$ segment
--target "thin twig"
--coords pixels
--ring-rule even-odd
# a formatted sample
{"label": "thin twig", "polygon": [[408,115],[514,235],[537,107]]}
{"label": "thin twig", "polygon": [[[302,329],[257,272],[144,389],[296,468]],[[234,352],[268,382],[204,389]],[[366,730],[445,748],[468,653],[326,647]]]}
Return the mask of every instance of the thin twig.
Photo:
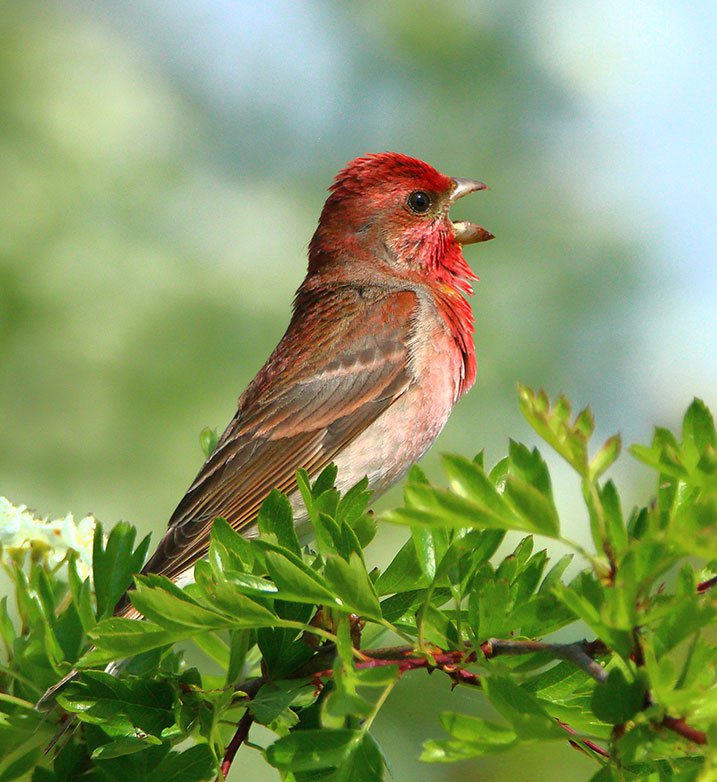
{"label": "thin twig", "polygon": [[237,728],[235,733],[225,751],[220,768],[222,774],[217,778],[217,782],[221,782],[228,775],[230,768],[238,750],[248,737],[249,731],[253,722],[253,716],[247,706],[246,711],[237,724]]}
{"label": "thin twig", "polygon": [[[238,722],[235,733],[230,742],[227,746],[220,766],[221,774],[217,778],[216,782],[221,782],[228,774],[235,757],[242,744],[246,742],[254,718],[247,704],[247,709]],[[237,690],[245,694],[248,701],[252,700],[267,680],[263,677],[256,677],[242,683]]]}
{"label": "thin twig", "polygon": [[697,588],[697,593],[701,594],[707,591],[717,584],[717,576],[715,576],[702,582],[698,583]]}
{"label": "thin twig", "polygon": [[705,732],[692,727],[685,723],[684,719],[665,716],[661,724],[666,728],[678,734],[692,742],[701,745],[707,744],[707,737]]}
{"label": "thin twig", "polygon": [[526,640],[504,640],[492,638],[481,644],[481,649],[488,659],[501,655],[521,655],[533,653],[546,652],[559,659],[565,660],[572,663],[585,672],[599,683],[605,683],[608,675],[606,671],[592,656],[606,653],[607,649],[600,643],[583,641],[564,644],[549,643]]}
{"label": "thin twig", "polygon": [[578,740],[569,739],[570,744],[579,750],[584,751],[583,747],[580,745],[584,745],[602,757],[609,758],[610,754],[608,751],[596,744],[591,740],[580,737],[576,731],[566,723],[558,720],[558,725],[568,733],[578,737]]}

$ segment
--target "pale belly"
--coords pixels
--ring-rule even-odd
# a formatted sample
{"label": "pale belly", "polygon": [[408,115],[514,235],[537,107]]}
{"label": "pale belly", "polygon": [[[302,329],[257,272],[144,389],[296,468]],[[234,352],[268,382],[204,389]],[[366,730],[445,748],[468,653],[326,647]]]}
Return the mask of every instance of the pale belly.
{"label": "pale belly", "polygon": [[[344,493],[366,475],[369,481],[369,488],[377,495],[384,491],[403,476],[413,464],[423,456],[441,432],[456,401],[461,377],[462,361],[450,336],[441,331],[431,339],[430,353],[423,344],[415,351],[413,369],[417,380],[378,419],[347,446],[334,460],[338,468],[337,488]],[[300,510],[300,502],[295,501],[296,510]]]}
{"label": "pale belly", "polygon": [[[381,416],[335,457],[338,470],[337,487],[343,494],[366,476],[374,496],[378,496],[402,477],[429,449],[442,430],[457,399],[462,376],[463,362],[451,337],[441,329],[413,351],[413,368],[416,380]],[[307,523],[308,516],[298,489],[289,495],[300,537],[308,541],[310,534]],[[193,581],[193,566],[176,580],[179,584],[185,584]],[[257,533],[256,525],[252,524],[241,531],[247,537],[254,537]]]}

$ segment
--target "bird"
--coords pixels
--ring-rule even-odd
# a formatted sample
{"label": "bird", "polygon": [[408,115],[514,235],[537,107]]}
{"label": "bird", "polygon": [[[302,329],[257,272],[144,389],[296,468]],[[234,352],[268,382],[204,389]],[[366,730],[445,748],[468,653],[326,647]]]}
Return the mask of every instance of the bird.
{"label": "bird", "polygon": [[[466,297],[473,292],[471,283],[478,279],[463,256],[462,246],[492,239],[494,235],[476,223],[450,220],[449,209],[460,198],[488,187],[478,180],[446,176],[421,160],[393,151],[354,158],[335,176],[309,247],[307,275],[295,294],[291,320],[283,337],[238,401],[238,409],[171,516],[165,533],[139,575],[162,574],[181,586],[191,580],[194,564],[208,553],[212,522],[220,516],[242,535],[257,535],[256,517],[262,503],[274,488],[288,495],[299,527],[308,520],[297,485],[296,471],[303,467],[312,478],[333,462],[338,469],[336,487],[343,492],[365,477],[374,498],[390,487],[429,449],[443,428],[454,405],[476,381],[473,313]],[[127,591],[113,610],[116,617],[140,618]],[[43,702],[76,674],[74,670],[43,696]]]}
{"label": "bird", "polygon": [[[475,223],[450,221],[449,209],[458,198],[487,187],[481,181],[446,176],[425,162],[403,154],[389,152],[362,156],[348,163],[335,177],[308,249],[308,272],[295,296],[291,321],[278,345],[239,399],[238,409],[169,520],[167,530],[141,573],[164,575],[181,584],[190,578],[194,564],[208,553],[212,522],[220,516],[241,534],[256,534],[256,516],[264,499],[275,487],[289,496],[298,525],[306,521],[295,476],[300,467],[313,477],[332,462],[338,467],[337,489],[344,491],[366,476],[374,498],[386,490],[423,456],[443,428],[455,403],[474,384],[476,373],[472,310],[465,297],[473,292],[471,284],[477,277],[463,256],[462,245],[491,240],[494,235]],[[127,592],[115,607],[116,616],[136,615]]]}

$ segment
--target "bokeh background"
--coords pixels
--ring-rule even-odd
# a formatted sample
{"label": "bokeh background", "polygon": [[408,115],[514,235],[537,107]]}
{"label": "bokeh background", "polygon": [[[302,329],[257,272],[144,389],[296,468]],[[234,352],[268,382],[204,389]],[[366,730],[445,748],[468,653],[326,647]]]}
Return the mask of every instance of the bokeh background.
{"label": "bokeh background", "polygon": [[[305,251],[332,175],[349,159],[370,151],[397,150],[421,157],[448,174],[484,179],[493,188],[461,203],[455,214],[482,222],[498,239],[465,252],[481,278],[474,301],[479,384],[458,406],[425,468],[439,478],[438,451],[487,452],[491,462],[505,453],[508,436],[534,442],[516,407],[515,384],[519,380],[593,407],[601,436],[621,429],[626,442],[647,441],[654,423],[674,427],[694,394],[717,409],[717,194],[717,46],[717,6],[710,0],[615,0],[598,3],[563,0],[404,0],[347,4],[320,0],[135,0],[126,4],[107,0],[21,0],[1,3],[0,57],[0,493],[50,515],[93,512],[108,524],[122,518],[158,533],[202,461],[197,435],[205,424],[222,429],[233,413],[236,398],[285,330],[292,293],[304,275]],[[439,736],[438,709],[471,709],[471,701],[435,677],[416,676],[403,682],[376,726],[397,780],[527,779],[543,766],[553,780],[585,779],[593,768],[567,746],[536,748],[471,764],[433,767],[417,763],[420,739]],[[580,532],[584,523],[569,474],[553,459],[559,501]],[[652,489],[627,455],[613,472],[628,497],[643,497]],[[278,778],[247,749],[232,777],[260,781]],[[405,533],[384,528],[371,551],[380,563]],[[400,489],[378,505],[399,501]]]}

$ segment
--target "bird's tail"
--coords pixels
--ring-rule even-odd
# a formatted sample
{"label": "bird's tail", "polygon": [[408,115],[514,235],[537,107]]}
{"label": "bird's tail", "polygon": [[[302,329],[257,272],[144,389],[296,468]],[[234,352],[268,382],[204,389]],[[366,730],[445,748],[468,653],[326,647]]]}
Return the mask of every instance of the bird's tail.
{"label": "bird's tail", "polygon": [[45,692],[36,703],[36,708],[40,711],[49,711],[54,705],[56,696],[60,690],[77,676],[79,672],[77,669],[73,669],[60,680],[45,691]]}

